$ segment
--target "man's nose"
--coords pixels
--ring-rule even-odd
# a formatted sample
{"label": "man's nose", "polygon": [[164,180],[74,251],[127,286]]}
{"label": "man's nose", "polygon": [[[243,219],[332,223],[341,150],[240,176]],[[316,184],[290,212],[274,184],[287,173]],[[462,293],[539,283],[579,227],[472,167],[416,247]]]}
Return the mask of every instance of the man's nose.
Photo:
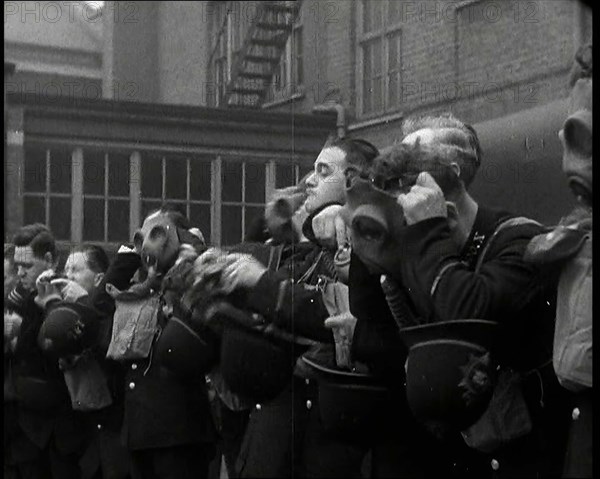
{"label": "man's nose", "polygon": [[18,266],[17,269],[17,275],[22,278],[23,277],[26,275],[27,271],[23,266]]}
{"label": "man's nose", "polygon": [[310,175],[306,180],[305,182],[307,187],[312,187],[316,186],[316,176],[314,172],[310,174]]}

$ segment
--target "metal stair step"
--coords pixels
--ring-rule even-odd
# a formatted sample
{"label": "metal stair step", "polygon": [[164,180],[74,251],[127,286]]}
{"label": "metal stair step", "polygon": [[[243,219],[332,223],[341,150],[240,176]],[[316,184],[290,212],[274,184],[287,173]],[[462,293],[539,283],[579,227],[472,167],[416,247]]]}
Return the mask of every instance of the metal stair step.
{"label": "metal stair step", "polygon": [[268,63],[275,64],[279,63],[280,59],[275,57],[270,57],[251,55],[246,55],[244,59],[251,62],[256,63]]}
{"label": "metal stair step", "polygon": [[293,25],[292,24],[284,23],[276,23],[262,22],[258,22],[256,25],[259,29],[275,31],[292,31],[293,27]]}
{"label": "metal stair step", "polygon": [[276,39],[260,39],[252,38],[250,41],[252,44],[269,47],[281,47],[285,46],[287,38],[286,40]]}
{"label": "metal stair step", "polygon": [[263,92],[263,90],[252,89],[248,88],[234,87],[229,90],[232,93],[237,93],[245,95],[261,95]]}
{"label": "metal stair step", "polygon": [[279,4],[272,2],[268,2],[266,3],[265,4],[265,9],[269,11],[287,13],[295,13],[298,9],[298,4],[286,5]]}
{"label": "metal stair step", "polygon": [[241,77],[253,79],[257,79],[270,80],[273,74],[251,72],[241,71],[239,73],[240,78]]}

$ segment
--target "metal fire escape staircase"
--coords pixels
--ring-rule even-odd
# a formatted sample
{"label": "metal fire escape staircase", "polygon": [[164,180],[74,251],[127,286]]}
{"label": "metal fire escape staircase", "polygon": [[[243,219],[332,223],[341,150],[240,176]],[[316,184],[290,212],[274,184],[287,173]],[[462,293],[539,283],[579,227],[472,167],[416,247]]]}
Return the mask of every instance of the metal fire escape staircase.
{"label": "metal fire escape staircase", "polygon": [[301,1],[264,1],[257,5],[256,15],[249,27],[242,46],[233,62],[229,80],[225,90],[223,104],[231,107],[258,108],[264,101],[272,82],[273,77],[286,47],[287,42],[293,30],[293,26],[299,13]]}

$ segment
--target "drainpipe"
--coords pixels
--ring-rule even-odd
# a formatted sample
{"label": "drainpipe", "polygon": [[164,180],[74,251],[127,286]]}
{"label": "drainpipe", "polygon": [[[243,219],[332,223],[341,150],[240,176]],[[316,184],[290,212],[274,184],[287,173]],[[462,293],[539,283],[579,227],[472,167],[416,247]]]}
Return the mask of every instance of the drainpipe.
{"label": "drainpipe", "polygon": [[345,107],[341,104],[333,101],[329,101],[325,103],[313,106],[312,111],[314,113],[324,113],[335,112],[337,115],[336,125],[338,138],[344,138],[346,135],[346,111]]}

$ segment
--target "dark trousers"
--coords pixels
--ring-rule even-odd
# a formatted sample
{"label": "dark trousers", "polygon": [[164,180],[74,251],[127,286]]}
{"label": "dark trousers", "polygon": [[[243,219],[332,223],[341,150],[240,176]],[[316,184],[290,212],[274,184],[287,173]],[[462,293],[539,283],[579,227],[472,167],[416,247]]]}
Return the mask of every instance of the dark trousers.
{"label": "dark trousers", "polygon": [[18,421],[18,405],[14,402],[4,402],[4,476],[13,479],[80,479],[81,473],[79,465],[80,452],[68,453],[58,447],[54,436],[51,436],[46,446],[42,449],[31,441],[22,429]]}
{"label": "dark trousers", "polygon": [[356,478],[361,477],[361,466],[368,449],[365,443],[331,437],[325,432],[319,416],[317,387],[313,380],[307,384],[303,378],[294,377],[289,386],[273,401],[258,406],[251,412],[249,422],[238,458],[237,469],[240,477],[341,477]]}
{"label": "dark trousers", "polygon": [[58,451],[55,446],[52,439],[45,450],[39,450],[34,456],[9,463],[5,462],[4,469],[5,477],[17,479],[81,479],[81,473],[79,465],[79,454],[65,454]]}
{"label": "dark trousers", "polygon": [[131,452],[131,479],[202,479],[208,477],[208,466],[214,452],[212,445],[198,444],[132,451]]}
{"label": "dark trousers", "polygon": [[211,464],[210,471],[211,477],[217,478],[220,476],[221,460],[221,456],[223,457],[229,479],[237,477],[235,465],[247,427],[249,418],[249,410],[234,411],[229,409],[216,393],[214,398],[211,402],[211,408],[213,416],[213,420],[216,426],[219,438],[216,445],[217,453]]}

